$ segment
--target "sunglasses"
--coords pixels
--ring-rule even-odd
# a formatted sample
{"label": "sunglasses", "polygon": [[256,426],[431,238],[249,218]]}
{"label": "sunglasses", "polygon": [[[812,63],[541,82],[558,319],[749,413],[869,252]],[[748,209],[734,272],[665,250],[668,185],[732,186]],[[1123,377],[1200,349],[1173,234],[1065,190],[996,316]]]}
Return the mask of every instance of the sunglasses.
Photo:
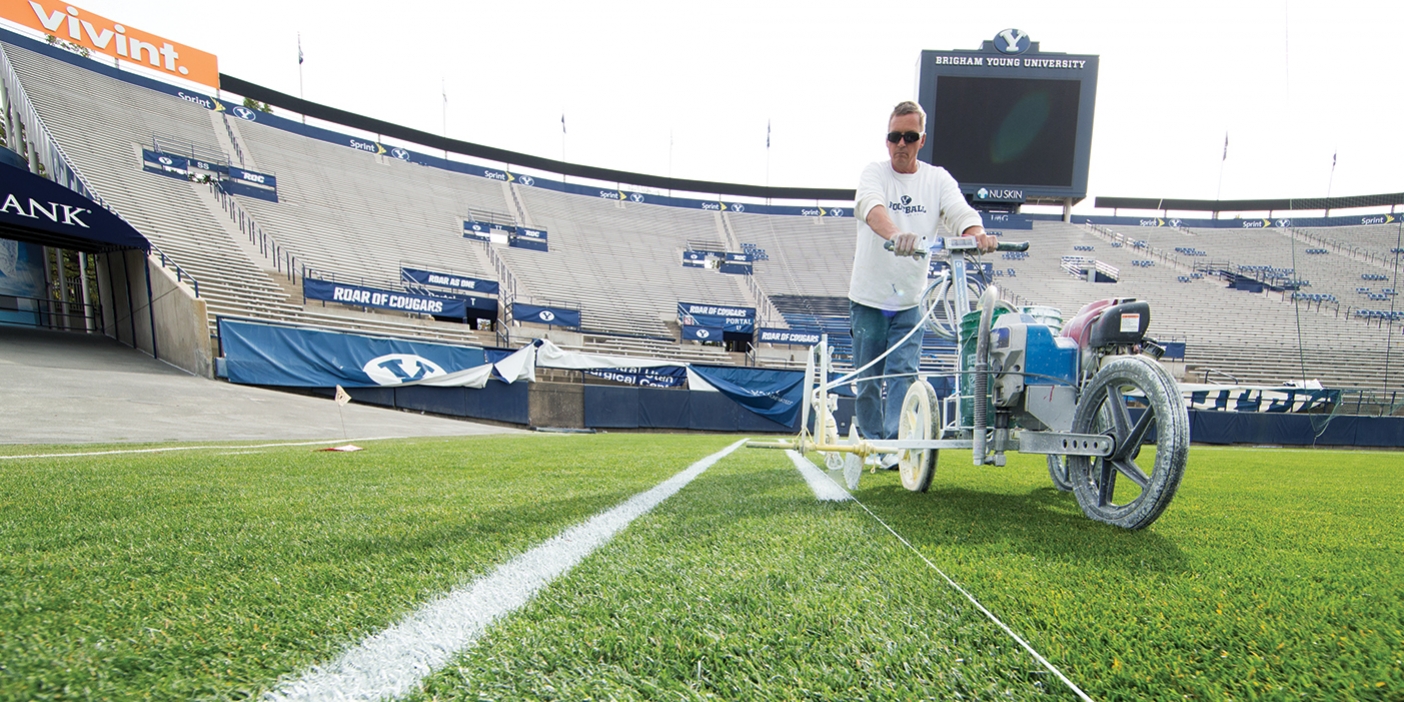
{"label": "sunglasses", "polygon": [[907,144],[913,144],[920,140],[921,134],[914,131],[909,131],[904,133],[894,131],[887,134],[887,140],[894,144],[904,140]]}

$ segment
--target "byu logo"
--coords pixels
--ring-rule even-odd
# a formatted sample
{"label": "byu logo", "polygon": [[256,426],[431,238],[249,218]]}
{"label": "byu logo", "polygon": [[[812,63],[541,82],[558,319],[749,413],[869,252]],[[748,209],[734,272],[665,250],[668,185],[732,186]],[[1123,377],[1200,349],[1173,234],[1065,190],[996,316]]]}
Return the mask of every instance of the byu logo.
{"label": "byu logo", "polygon": [[256,121],[257,118],[255,112],[249,108],[242,106],[236,106],[233,110],[235,116],[248,121]]}
{"label": "byu logo", "polygon": [[1030,46],[1030,40],[1028,34],[1018,29],[1010,28],[1003,30],[996,35],[994,42],[995,48],[1004,54],[1020,54],[1028,50]]}
{"label": "byu logo", "polygon": [[743,204],[738,203],[734,203],[731,207],[734,212],[744,212],[745,208]]}
{"label": "byu logo", "polygon": [[402,148],[397,147],[391,150],[391,155],[394,157],[401,160],[408,160],[410,154],[406,150]]}
{"label": "byu logo", "polygon": [[834,209],[829,212],[831,216],[839,217],[843,217],[843,209]]}
{"label": "byu logo", "polygon": [[396,353],[380,356],[371,360],[363,366],[362,371],[379,385],[395,385],[440,376],[447,374],[442,368],[433,362],[417,355]]}
{"label": "byu logo", "polygon": [[903,195],[901,198],[901,205],[904,207],[910,205],[912,199],[907,195]]}
{"label": "byu logo", "polygon": [[555,319],[554,313],[549,310],[542,310],[538,316],[541,321],[549,323]]}
{"label": "byu logo", "polygon": [[643,195],[639,193],[633,193],[630,197],[633,201],[639,203],[644,202],[645,199]]}
{"label": "byu logo", "polygon": [[981,199],[986,199],[989,195],[989,191],[985,188],[981,187],[976,193],[977,197]]}
{"label": "byu logo", "polygon": [[696,334],[697,338],[701,339],[705,339],[710,336],[710,332],[706,329],[697,329]]}
{"label": "byu logo", "polygon": [[526,186],[530,186],[534,185],[534,179],[530,176],[523,176],[517,180],[519,183]]}
{"label": "byu logo", "polygon": [[162,164],[168,166],[173,164],[173,162],[170,158],[163,156],[158,157],[158,161]]}

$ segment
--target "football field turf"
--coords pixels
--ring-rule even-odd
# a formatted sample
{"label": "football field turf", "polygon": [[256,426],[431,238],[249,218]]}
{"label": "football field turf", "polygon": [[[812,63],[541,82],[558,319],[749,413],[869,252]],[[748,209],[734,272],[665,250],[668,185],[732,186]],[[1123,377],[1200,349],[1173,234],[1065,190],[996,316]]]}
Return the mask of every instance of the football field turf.
{"label": "football field turf", "polygon": [[[725,456],[490,626],[413,686],[411,699],[1075,699],[1074,692],[932,569],[938,566],[1093,699],[1400,699],[1404,694],[1404,463],[1396,453],[1196,447],[1177,498],[1155,525],[1134,534],[1092,522],[1048,481],[1041,456],[1012,456],[1008,468],[970,467],[968,452],[945,452],[929,494],[908,493],[893,473],[864,474],[855,502],[819,501],[783,452],[740,449]],[[322,453],[309,446],[211,448],[0,460],[0,699],[241,699],[279,692],[450,593],[462,591],[735,442],[736,436],[610,434],[373,441],[360,453]],[[129,450],[134,447],[5,447],[0,456]]]}

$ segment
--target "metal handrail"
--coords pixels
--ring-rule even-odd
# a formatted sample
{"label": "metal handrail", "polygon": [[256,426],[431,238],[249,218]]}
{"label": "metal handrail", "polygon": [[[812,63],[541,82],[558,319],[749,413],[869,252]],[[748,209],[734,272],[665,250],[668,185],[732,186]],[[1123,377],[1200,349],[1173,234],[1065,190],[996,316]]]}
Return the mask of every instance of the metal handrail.
{"label": "metal handrail", "polygon": [[[114,207],[101,198],[69,158],[47,128],[27,95],[6,52],[0,46],[0,67],[4,72],[3,77],[13,108],[17,108],[29,121],[30,141],[36,141],[48,151],[49,163],[47,167],[53,181],[92,200],[136,230],[134,226]],[[178,281],[189,277],[197,299],[199,295],[199,284],[197,279],[147,239],[149,246],[160,258],[163,268],[168,264],[176,271]],[[34,148],[33,157],[39,159],[41,155],[39,148]],[[65,173],[68,177],[59,177]]]}

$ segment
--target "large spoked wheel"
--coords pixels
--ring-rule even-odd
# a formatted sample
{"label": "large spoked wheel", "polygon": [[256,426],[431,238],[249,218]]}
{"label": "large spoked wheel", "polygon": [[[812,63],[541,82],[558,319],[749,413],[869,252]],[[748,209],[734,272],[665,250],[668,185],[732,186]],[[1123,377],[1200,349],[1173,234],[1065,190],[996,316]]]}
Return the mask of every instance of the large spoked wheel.
{"label": "large spoked wheel", "polygon": [[1071,492],[1073,488],[1068,472],[1067,456],[1063,456],[1050,454],[1046,456],[1047,460],[1048,470],[1054,486],[1058,490],[1064,492]]}
{"label": "large spoked wheel", "polygon": [[[905,396],[899,421],[899,440],[929,440],[939,438],[941,429],[940,410],[934,391],[928,383],[917,378],[910,386]],[[935,449],[909,449],[898,452],[899,475],[904,488],[916,492],[927,492],[933,478],[939,451]]]}
{"label": "large spoked wheel", "polygon": [[[1073,432],[1107,434],[1114,439],[1114,453],[1106,457],[1067,457],[1067,476],[1083,512],[1092,519],[1133,530],[1144,528],[1156,520],[1173,499],[1183,474],[1189,447],[1189,423],[1187,409],[1174,379],[1153,360],[1140,356],[1121,356],[1107,362],[1083,392],[1074,413]],[[1143,446],[1153,447],[1153,455],[1143,455]]]}

